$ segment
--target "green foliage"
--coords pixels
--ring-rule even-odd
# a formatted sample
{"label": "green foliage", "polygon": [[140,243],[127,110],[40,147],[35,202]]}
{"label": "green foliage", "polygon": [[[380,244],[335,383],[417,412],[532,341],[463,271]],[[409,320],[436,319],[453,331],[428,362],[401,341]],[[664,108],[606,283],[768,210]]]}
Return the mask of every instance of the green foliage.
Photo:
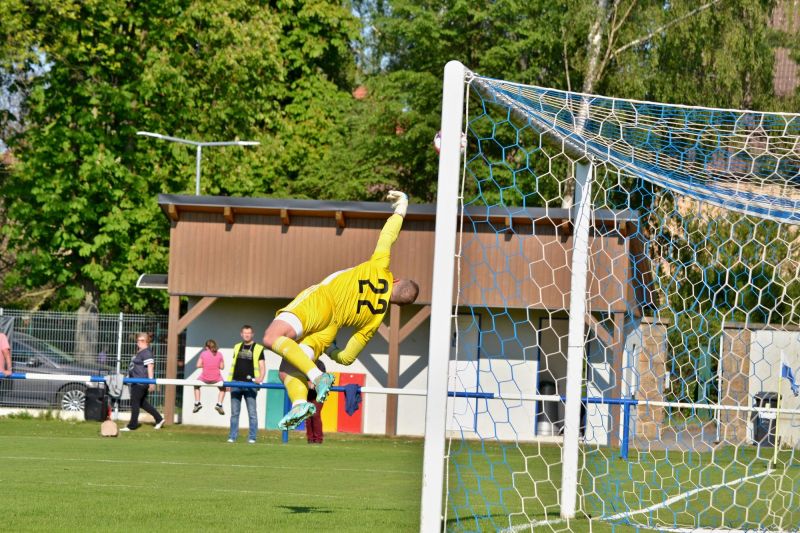
{"label": "green foliage", "polygon": [[[419,202],[435,199],[438,158],[430,143],[439,128],[442,66],[456,58],[479,74],[533,84],[579,90],[591,75],[587,37],[594,21],[601,21],[602,42],[594,90],[614,96],[727,107],[781,108],[798,99],[776,100],[772,89],[773,47],[782,46],[797,54],[797,41],[768,26],[773,0],[727,0],[692,16],[697,1],[609,1],[607,13],[598,13],[596,3],[576,0],[375,0],[331,1],[163,0],[159,2],[5,0],[0,21],[0,72],[24,106],[0,114],[0,130],[17,163],[0,176],[0,188],[9,222],[1,229],[17,258],[15,269],[3,278],[5,289],[50,287],[55,291],[48,307],[73,308],[91,293],[103,311],[158,309],[166,303],[162,294],[134,290],[133,282],[140,272],[166,272],[168,224],[154,203],[158,192],[192,192],[195,152],[183,146],[135,136],[140,129],[200,140],[260,140],[259,148],[210,148],[203,151],[202,194],[360,200],[379,199],[388,188],[401,187]],[[541,160],[522,125],[487,111],[493,123],[503,125],[498,146],[477,145],[491,125],[479,118],[471,125],[470,152],[479,148],[491,161],[490,174],[477,176],[487,202],[513,205],[557,205],[569,172],[568,162],[550,154]],[[599,190],[616,205],[646,206],[654,197],[648,188],[608,171]],[[796,283],[785,290],[800,293]]]}
{"label": "green foliage", "polygon": [[[599,93],[623,97],[700,106],[766,110],[776,108],[772,83],[774,56],[771,42],[774,31],[769,29],[770,14],[776,2],[772,0],[727,0],[716,4],[712,8],[693,15],[646,40],[625,50],[611,60],[606,74],[597,86]],[[687,0],[666,3],[654,0],[638,5],[625,25],[621,27],[617,42],[621,45],[632,42],[654,30],[687,15],[698,6],[698,2]]]}
{"label": "green foliage", "polygon": [[[426,145],[416,144],[416,138],[396,138],[391,129],[397,119],[396,109],[407,109],[433,118],[431,126],[419,125],[429,140],[436,132],[440,108],[437,101],[424,99],[423,90],[440,83],[443,65],[455,58],[480,75],[557,88],[580,90],[587,80],[589,65],[587,38],[592,22],[598,18],[603,23],[599,76],[592,84],[596,91],[610,96],[709,106],[757,108],[779,108],[784,103],[775,99],[772,86],[773,46],[779,41],[768,23],[774,0],[730,0],[693,14],[699,3],[687,0],[666,3],[656,0],[634,2],[608,2],[607,13],[598,13],[596,3],[575,0],[537,1],[510,0],[469,2],[454,0],[439,2],[402,0],[386,1],[355,1],[358,13],[371,26],[358,53],[368,85],[380,80],[410,80],[411,91],[395,86],[396,92],[382,94],[369,110],[375,117],[359,121],[364,127],[352,130],[353,146],[362,146],[382,168],[391,167],[399,185],[412,190],[420,198],[434,198],[435,192],[431,158],[413,157]],[[518,206],[525,194],[515,194],[504,200]],[[383,146],[390,146],[384,161],[375,156]],[[552,169],[552,175],[568,169],[561,164]],[[628,181],[628,189],[640,188],[636,183]],[[504,163],[515,167],[513,159]],[[393,106],[385,98],[395,99]]]}
{"label": "green foliage", "polygon": [[254,139],[262,142],[260,149],[206,149],[203,161],[203,193],[216,194],[293,196],[297,194],[298,178],[307,165],[320,167],[328,149],[336,149],[338,114],[346,111],[354,68],[348,45],[358,34],[357,22],[339,2],[281,2],[276,6],[239,0],[213,2],[180,0],[137,3],[99,0],[19,3],[12,4],[15,16],[0,29],[0,42],[15,44],[3,49],[0,67],[8,72],[38,59],[35,50],[49,61],[49,71],[37,77],[24,104],[25,132],[6,140],[19,162],[0,185],[12,223],[4,227],[16,250],[19,275],[8,276],[5,283],[21,283],[30,289],[49,284],[57,289],[51,307],[73,309],[90,293],[102,311],[132,310],[163,307],[165,295],[135,290],[134,283],[140,273],[167,271],[168,224],[155,203],[158,192],[187,192],[193,189],[194,152],[183,146],[135,137],[138,129],[203,140]]}
{"label": "green foliage", "polygon": [[[369,95],[358,107],[355,129],[350,129],[350,145],[358,154],[357,163],[350,175],[361,176],[361,182],[387,182],[402,188],[418,199],[430,201],[434,199],[438,159],[431,145],[440,121],[442,68],[447,61],[457,59],[481,74],[532,83],[564,85],[564,72],[560,57],[564,41],[564,2],[506,0],[498,2],[467,2],[460,0],[440,2],[396,0],[392,2],[355,2],[358,10],[374,29],[368,33],[360,50],[364,79]],[[522,195],[517,194],[506,200],[515,204],[521,203]],[[507,165],[514,166],[519,162],[510,161]],[[470,143],[476,148],[473,134]],[[518,150],[515,155],[525,158]]]}

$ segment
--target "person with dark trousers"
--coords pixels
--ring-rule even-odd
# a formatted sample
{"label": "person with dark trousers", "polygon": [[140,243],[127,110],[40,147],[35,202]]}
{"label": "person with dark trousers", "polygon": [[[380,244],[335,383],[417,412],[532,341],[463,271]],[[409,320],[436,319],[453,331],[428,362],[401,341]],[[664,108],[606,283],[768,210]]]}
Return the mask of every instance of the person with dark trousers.
{"label": "person with dark trousers", "polygon": [[[138,421],[140,408],[144,410],[154,418],[155,422],[154,429],[161,429],[165,421],[161,414],[147,400],[148,392],[152,392],[156,389],[154,384],[130,384],[131,415],[129,424],[120,431],[135,431],[140,425]],[[132,357],[129,369],[128,376],[132,378],[145,378],[154,379],[154,357],[150,349],[150,335],[144,332],[136,333],[137,353]]]}
{"label": "person with dark trousers", "polygon": [[[309,389],[307,401],[313,403],[316,408],[315,413],[306,420],[307,443],[311,444],[322,444],[324,435],[321,414],[323,403],[316,401],[317,395],[315,389],[309,385]],[[322,373],[326,372],[326,368],[323,362],[318,359],[315,363]]]}

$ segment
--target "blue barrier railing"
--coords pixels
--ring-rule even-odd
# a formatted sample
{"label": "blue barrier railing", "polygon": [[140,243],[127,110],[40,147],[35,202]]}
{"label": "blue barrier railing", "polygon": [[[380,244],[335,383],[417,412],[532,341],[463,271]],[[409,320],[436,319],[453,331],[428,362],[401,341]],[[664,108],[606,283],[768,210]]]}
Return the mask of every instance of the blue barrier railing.
{"label": "blue barrier railing", "polygon": [[[620,448],[620,457],[627,460],[629,452],[630,434],[630,407],[643,403],[636,399],[620,398],[584,397],[581,401],[585,404],[618,405],[623,407],[622,423],[623,427],[622,438]],[[105,383],[105,377],[100,375],[66,376],[50,376],[43,374],[32,374],[30,378],[26,373],[15,372],[8,376],[0,375],[0,379],[29,379],[36,380],[59,379],[98,383]],[[189,380],[174,380],[158,378],[139,378],[123,377],[123,384],[172,385],[193,386],[200,383]],[[208,386],[217,386],[262,389],[286,389],[282,383],[263,383],[232,381],[223,381],[222,383],[202,384]],[[448,397],[476,399],[498,399],[497,394],[486,392],[448,391]],[[288,395],[284,395],[284,414],[292,407]],[[345,392],[347,387],[339,386],[334,386],[330,389],[335,392]],[[283,430],[282,435],[282,442],[288,442],[288,430]],[[561,403],[566,401],[566,396],[559,396]],[[188,381],[188,383],[175,383],[181,381]]]}

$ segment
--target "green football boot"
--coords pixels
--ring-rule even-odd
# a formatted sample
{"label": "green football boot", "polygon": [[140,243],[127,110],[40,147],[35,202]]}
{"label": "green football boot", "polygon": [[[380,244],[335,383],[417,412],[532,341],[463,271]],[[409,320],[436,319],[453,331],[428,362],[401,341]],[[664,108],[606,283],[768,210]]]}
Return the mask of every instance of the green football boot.
{"label": "green football boot", "polygon": [[316,408],[314,404],[309,402],[294,405],[289,412],[281,419],[278,425],[279,429],[284,430],[290,430],[296,428],[301,422],[315,414]]}

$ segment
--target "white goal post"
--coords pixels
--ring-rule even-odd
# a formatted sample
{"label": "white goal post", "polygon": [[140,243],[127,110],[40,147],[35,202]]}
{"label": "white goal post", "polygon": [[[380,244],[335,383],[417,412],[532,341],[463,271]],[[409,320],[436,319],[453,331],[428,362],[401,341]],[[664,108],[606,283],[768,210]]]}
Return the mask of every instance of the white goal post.
{"label": "white goal post", "polygon": [[445,530],[554,530],[581,531],[629,526],[671,531],[800,529],[800,397],[791,393],[800,389],[800,114],[684,106],[582,94],[482,77],[454,60],[444,70],[420,530],[433,533]]}

